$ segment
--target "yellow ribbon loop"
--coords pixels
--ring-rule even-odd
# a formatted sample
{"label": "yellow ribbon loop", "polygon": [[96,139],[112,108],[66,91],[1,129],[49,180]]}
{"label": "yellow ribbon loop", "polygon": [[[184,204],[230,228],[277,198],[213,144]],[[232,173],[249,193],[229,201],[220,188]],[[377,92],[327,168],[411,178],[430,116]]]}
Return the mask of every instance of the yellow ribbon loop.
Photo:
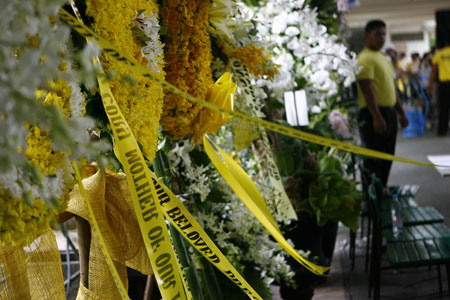
{"label": "yellow ribbon loop", "polygon": [[[331,268],[319,266],[307,260],[298,254],[288,243],[284,238],[274,219],[273,219],[266,204],[251,180],[242,168],[226,153],[216,144],[203,137],[203,144],[207,154],[219,172],[229,184],[233,190],[247,207],[263,225],[280,245],[295,259],[307,269],[316,274],[321,275]],[[217,154],[218,151],[221,157]]]}
{"label": "yellow ribbon loop", "polygon": [[[231,81],[232,73],[226,72],[210,87],[208,89],[206,96],[208,102],[228,110],[232,111],[234,106],[234,95],[237,85]],[[202,135],[209,133],[215,133],[221,127],[227,123],[231,116],[218,111],[203,107],[199,113],[196,120],[194,123],[194,130],[195,134],[193,140],[195,143]]]}

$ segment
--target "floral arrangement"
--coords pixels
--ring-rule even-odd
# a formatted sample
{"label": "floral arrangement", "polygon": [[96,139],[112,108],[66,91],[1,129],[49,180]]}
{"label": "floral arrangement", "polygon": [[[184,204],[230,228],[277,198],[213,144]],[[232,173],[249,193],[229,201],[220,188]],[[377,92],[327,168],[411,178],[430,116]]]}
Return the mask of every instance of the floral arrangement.
{"label": "floral arrangement", "polygon": [[[299,88],[315,91],[318,101],[327,100],[313,119],[310,129],[317,133],[346,139],[349,133],[345,110],[339,108],[341,85],[347,86],[354,78],[356,60],[319,21],[317,11],[300,1],[270,1],[258,7],[252,7],[239,1],[213,0],[121,1],[86,0],[86,10],[82,12],[94,30],[140,64],[160,74],[173,85],[199,99],[210,101],[212,82],[231,70],[239,80],[234,109],[257,117],[278,120],[276,101],[284,90]],[[104,166],[106,145],[92,140],[113,142],[94,82],[97,74],[91,58],[100,52],[92,46],[81,47],[75,40],[69,40],[70,32],[68,27],[58,22],[57,14],[64,1],[11,0],[4,7],[0,24],[5,29],[0,44],[0,104],[2,111],[0,145],[0,244],[26,245],[45,229],[65,206],[65,197],[73,185],[70,160],[95,161]],[[200,146],[195,144],[205,133],[212,133],[224,125],[212,138],[240,162],[266,199],[275,199],[279,197],[267,181],[264,153],[272,150],[261,147],[259,129],[248,123],[232,119],[227,126],[228,116],[210,112],[180,96],[164,91],[161,86],[131,71],[105,53],[101,59],[115,97],[146,157],[158,175],[180,196],[196,218],[225,254],[263,297],[270,297],[269,284],[275,280],[292,281],[293,274],[287,262],[287,256],[220,177]],[[290,143],[280,140],[279,165],[288,179],[287,190],[292,183],[299,184],[301,199],[292,198],[299,211],[314,216],[319,224],[340,220],[353,229],[357,226],[354,218],[359,206],[353,183],[346,179],[345,159],[320,147],[296,141],[302,156],[297,166],[286,153]],[[224,283],[215,290],[222,292],[225,299],[239,299],[243,294],[229,281],[224,279],[189,246],[188,254],[194,261],[189,267],[201,275],[196,279],[200,286],[211,286],[214,277]],[[232,62],[236,62],[248,73],[239,78]],[[207,118],[214,118],[216,122],[212,127]],[[323,199],[330,199],[332,210]],[[228,81],[229,89],[235,89],[234,85]],[[120,172],[120,165],[115,164],[115,170]]]}
{"label": "floral arrangement", "polygon": [[[158,7],[154,1],[137,0],[131,1],[126,0],[116,1],[112,4],[108,1],[100,0],[87,0],[86,5],[86,14],[94,19],[91,25],[95,31],[112,43],[126,54],[136,59],[138,63],[164,75],[163,66],[163,56],[162,45],[159,40]],[[136,138],[142,146],[144,155],[151,161],[154,157],[157,143],[159,122],[162,111],[163,101],[163,91],[161,86],[135,73],[106,54],[102,61],[106,72],[110,71],[114,77],[110,82],[110,86],[119,106]]]}
{"label": "floral arrangement", "polygon": [[92,143],[88,131],[95,122],[84,116],[84,99],[79,84],[93,85],[89,78],[95,77],[95,70],[90,61],[91,56],[94,52],[92,48],[81,50],[78,57],[79,72],[75,72],[71,66],[72,55],[67,47],[70,29],[57,21],[57,14],[64,1],[29,1],[9,1],[3,5],[0,23],[3,29],[0,47],[0,109],[2,113],[0,120],[0,129],[2,133],[0,137],[0,228],[0,245],[22,246],[31,243],[35,238],[48,229],[49,224],[57,218],[58,214],[64,207],[64,195],[72,188],[72,172],[69,161],[84,158],[97,160],[102,165],[106,164],[100,153],[106,149],[104,143]]}

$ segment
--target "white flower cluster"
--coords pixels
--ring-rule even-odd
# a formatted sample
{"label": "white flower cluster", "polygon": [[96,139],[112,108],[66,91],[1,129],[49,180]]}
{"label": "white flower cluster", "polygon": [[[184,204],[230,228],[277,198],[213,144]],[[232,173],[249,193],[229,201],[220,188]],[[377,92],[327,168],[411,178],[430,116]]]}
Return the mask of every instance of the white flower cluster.
{"label": "white flower cluster", "polygon": [[192,164],[188,153],[194,149],[189,140],[182,140],[177,142],[171,151],[169,151],[168,155],[171,162],[171,166],[175,168],[181,169],[184,171],[179,172],[186,180],[186,190],[191,195],[196,195],[200,197],[201,201],[205,201],[211,190],[212,181],[215,179],[215,176],[210,176],[209,166],[199,166]]}
{"label": "white flower cluster", "polygon": [[338,92],[338,82],[342,80],[345,86],[350,85],[355,79],[357,68],[356,54],[349,52],[345,46],[339,41],[337,36],[328,34],[325,26],[319,24],[317,18],[317,11],[307,5],[303,6],[303,1],[278,0],[269,2],[258,10],[257,19],[257,29],[261,38],[274,45],[275,63],[280,65],[280,74],[275,77],[274,83],[260,80],[260,84],[267,85],[275,90],[277,96],[282,95],[282,91],[294,89],[296,78],[304,78],[308,83],[308,88],[320,91],[325,98],[334,95]]}
{"label": "white flower cluster", "polygon": [[83,112],[84,110],[83,105],[85,102],[85,100],[81,92],[80,86],[79,82],[73,72],[73,70],[70,61],[68,65],[68,69],[69,77],[68,84],[71,88],[72,89],[69,101],[70,102],[70,106],[71,116],[80,118],[83,116]]}
{"label": "white flower cluster", "polygon": [[163,63],[162,56],[163,58],[163,50],[164,44],[160,43],[159,38],[159,33],[160,27],[158,19],[156,13],[149,16],[145,16],[145,11],[139,11],[141,12],[136,12],[136,16],[133,20],[138,27],[144,34],[146,38],[145,41],[145,46],[143,46],[141,50],[142,54],[147,60],[147,67],[157,73],[160,73],[159,65],[160,67]]}
{"label": "white flower cluster", "polygon": [[56,170],[54,176],[46,176],[42,179],[40,184],[32,184],[28,182],[23,180],[19,169],[13,167],[8,171],[4,172],[0,172],[0,183],[2,187],[6,187],[11,194],[11,196],[15,198],[19,198],[23,197],[25,191],[30,192],[32,197],[42,199],[57,199],[63,196],[64,186],[65,188],[64,179],[64,174],[63,170]]}
{"label": "white flower cluster", "polygon": [[235,194],[231,200],[226,216],[229,221],[225,222],[224,232],[228,233],[227,237],[246,241],[252,251],[245,251],[239,248],[239,257],[245,261],[253,262],[263,270],[261,275],[268,284],[280,276],[287,280],[294,275],[286,261],[286,254],[278,243],[273,241],[268,233],[261,224],[242,202]]}
{"label": "white flower cluster", "polygon": [[206,173],[210,170],[208,166],[198,166],[192,165],[191,167],[187,168],[183,175],[188,179],[190,183],[187,187],[187,192],[190,194],[196,194],[200,196],[201,201],[205,201],[207,197],[211,190],[210,183],[211,185],[210,176]]}

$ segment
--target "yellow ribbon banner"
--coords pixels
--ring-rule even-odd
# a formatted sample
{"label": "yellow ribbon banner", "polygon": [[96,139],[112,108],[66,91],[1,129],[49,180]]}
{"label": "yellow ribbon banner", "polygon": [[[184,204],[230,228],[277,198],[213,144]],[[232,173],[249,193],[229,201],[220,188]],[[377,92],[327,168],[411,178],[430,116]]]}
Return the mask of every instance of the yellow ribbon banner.
{"label": "yellow ribbon banner", "polygon": [[134,207],[143,238],[157,281],[163,299],[190,299],[186,296],[186,292],[189,293],[188,287],[183,288],[184,285],[177,260],[159,203],[159,196],[156,192],[155,187],[145,160],[133,135],[111,92],[105,74],[99,77],[99,87],[104,107],[109,120],[115,138],[115,142],[118,152],[118,158],[122,164],[127,180],[133,202]]}
{"label": "yellow ribbon banner", "polygon": [[[142,219],[145,224],[141,229],[145,243],[148,237],[153,250],[169,248],[162,243],[170,240],[163,236],[163,226],[152,226],[150,221],[156,222],[156,218],[162,218],[161,209],[168,219],[177,229],[196,249],[245,292],[250,299],[263,300],[258,294],[235,269],[204,231],[195,219],[169,189],[162,184],[146,165],[142,154],[136,141],[110,91],[104,76],[102,76],[99,82],[103,103],[116,139],[115,151],[125,170],[132,198],[137,198],[139,208],[135,206],[139,223]],[[150,254],[151,265],[163,269],[161,276],[169,276],[168,272],[174,269],[175,261],[170,268],[160,262],[170,258],[165,251],[158,255]],[[177,294],[168,296],[163,295],[163,299],[182,299],[179,290]],[[164,281],[162,288],[172,285],[172,281],[168,282]],[[172,274],[169,279],[174,280]],[[154,269],[155,274],[159,269]]]}
{"label": "yellow ribbon banner", "polygon": [[108,41],[97,34],[80,22],[68,12],[61,8],[60,13],[60,18],[68,24],[75,30],[85,37],[94,39],[105,53],[111,54],[111,57],[124,64],[134,71],[151,80],[161,85],[172,93],[180,95],[193,102],[214,110],[218,111],[265,128],[272,131],[288,136],[324,146],[332,147],[344,151],[375,158],[432,167],[437,167],[434,164],[408,159],[350,144],[328,138],[323,137],[261,119],[253,117],[237,111],[231,111],[208,102],[196,98],[180,90],[171,84],[167,82],[158,74],[138,64],[135,59],[124,54]]}
{"label": "yellow ribbon banner", "polygon": [[166,217],[184,237],[187,240],[207,259],[218,269],[247,294],[250,299],[262,299],[233,266],[198,223],[195,219],[178,198],[174,195],[172,191],[168,188],[152,173],[152,178],[154,179],[156,190],[159,196],[161,206]]}
{"label": "yellow ribbon banner", "polygon": [[[116,138],[116,153],[124,168],[132,196],[138,196],[141,210],[141,218],[147,222],[162,215],[157,212],[156,208],[162,208],[162,211],[170,221],[185,238],[204,256],[237,285],[248,295],[250,299],[263,300],[258,294],[244,279],[220,251],[189,212],[168,188],[158,180],[156,176],[147,167],[141,152],[125,120],[118,107],[114,102],[114,108],[111,108],[111,104],[107,104],[108,98],[110,103],[114,100],[111,94],[104,90],[107,86],[104,77],[100,83],[100,91],[104,100],[105,110],[109,116],[108,112],[114,111],[114,115],[109,120]],[[162,242],[162,229],[144,229],[143,233],[148,232],[151,245],[159,249],[159,243]],[[168,256],[164,253],[159,256],[155,255],[150,256],[152,266],[158,267],[158,258],[162,255]],[[120,114],[120,118],[111,121],[116,114]],[[175,297],[163,297],[163,299],[183,299]],[[160,266],[167,271],[167,266]],[[133,148],[130,148],[130,144],[135,144]],[[132,185],[137,191],[131,190]],[[152,193],[150,196],[149,187]],[[138,213],[138,221],[140,217]],[[150,226],[149,222],[146,226]]]}
{"label": "yellow ribbon banner", "polygon": [[[204,135],[203,142],[207,154],[220,173],[230,185],[233,190],[244,203],[247,207],[264,226],[279,244],[294,258],[307,269],[316,274],[321,275],[331,268],[324,267],[313,264],[298,254],[287,242],[284,238],[276,222],[273,218],[264,200],[251,180],[245,172],[230,156],[214,143],[212,143]],[[217,154],[218,151],[221,157]]]}
{"label": "yellow ribbon banner", "polygon": [[[129,189],[143,239],[161,295],[166,300],[191,300],[192,296],[186,281],[184,272],[181,272],[180,265],[174,251],[165,221],[158,200],[158,196],[144,157],[111,91],[103,70],[100,67],[100,73],[97,79],[104,108],[111,126],[115,140],[115,146],[118,150],[117,155],[125,171]],[[75,20],[81,24],[81,17],[73,1],[70,2],[79,21]],[[115,276],[116,270],[107,260],[110,269],[117,284]],[[100,65],[99,58],[94,58],[94,64]],[[88,42],[92,37],[84,36]],[[104,244],[107,258],[109,253]],[[94,217],[94,224],[97,224]],[[123,288],[119,286],[119,291]]]}

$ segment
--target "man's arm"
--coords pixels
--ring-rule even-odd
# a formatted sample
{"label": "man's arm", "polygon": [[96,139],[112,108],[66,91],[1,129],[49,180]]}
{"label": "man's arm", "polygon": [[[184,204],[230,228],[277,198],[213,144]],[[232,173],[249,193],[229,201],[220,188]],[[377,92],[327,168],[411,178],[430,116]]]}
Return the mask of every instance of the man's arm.
{"label": "man's arm", "polygon": [[379,110],[376,97],[374,92],[373,83],[373,79],[359,79],[358,83],[365,98],[367,107],[372,116],[373,120],[373,124],[374,130],[378,133],[382,133],[386,132],[387,128],[386,123]]}

